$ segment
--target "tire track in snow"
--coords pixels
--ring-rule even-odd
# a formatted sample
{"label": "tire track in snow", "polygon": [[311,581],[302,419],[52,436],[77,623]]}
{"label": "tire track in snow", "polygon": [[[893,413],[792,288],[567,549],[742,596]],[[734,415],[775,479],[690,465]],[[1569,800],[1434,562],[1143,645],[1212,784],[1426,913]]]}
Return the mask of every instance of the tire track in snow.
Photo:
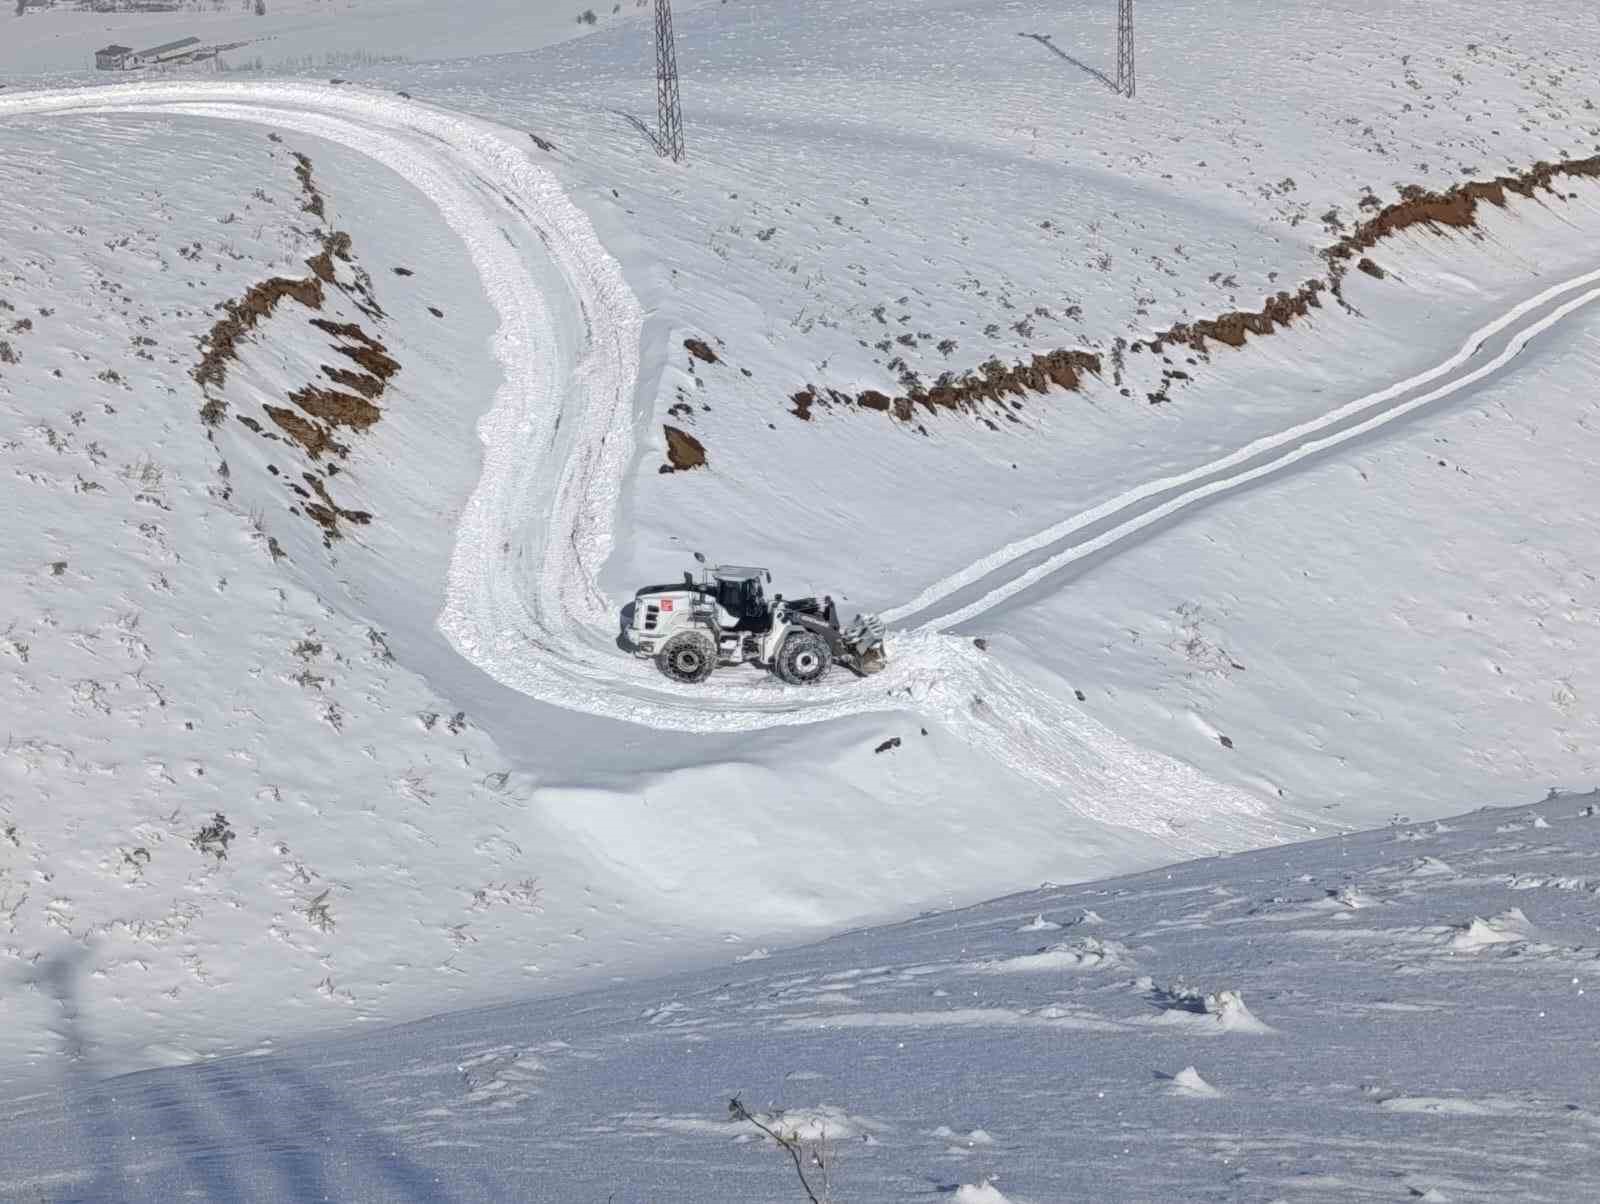
{"label": "tire track in snow", "polygon": [[[1508,365],[1537,336],[1600,297],[1599,269],[1553,285],[1472,333],[1452,356],[1432,368],[1286,430],[1263,437],[1193,470],[1145,483],[1004,548],[931,586],[911,602],[883,613],[884,620],[930,631],[947,631],[999,607],[1023,591],[1087,557],[1132,541],[1184,511],[1291,469],[1303,461],[1369,435],[1416,412],[1462,392]],[[1505,345],[1488,360],[1461,371],[1502,339]]]}

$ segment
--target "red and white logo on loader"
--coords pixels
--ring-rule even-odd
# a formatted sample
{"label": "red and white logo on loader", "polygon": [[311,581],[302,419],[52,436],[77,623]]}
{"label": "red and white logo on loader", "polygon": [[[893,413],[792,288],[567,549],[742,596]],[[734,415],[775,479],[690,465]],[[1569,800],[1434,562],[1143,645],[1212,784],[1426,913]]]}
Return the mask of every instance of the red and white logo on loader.
{"label": "red and white logo on loader", "polygon": [[662,598],[660,605],[661,612],[672,612],[674,608],[673,600],[669,598]]}

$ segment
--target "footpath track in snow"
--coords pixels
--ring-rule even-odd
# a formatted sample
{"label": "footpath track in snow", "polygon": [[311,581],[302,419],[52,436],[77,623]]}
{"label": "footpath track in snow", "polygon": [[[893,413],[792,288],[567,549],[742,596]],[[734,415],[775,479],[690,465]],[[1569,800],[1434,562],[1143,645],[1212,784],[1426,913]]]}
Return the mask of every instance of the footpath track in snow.
{"label": "footpath track in snow", "polygon": [[[937,719],[1014,770],[1060,791],[1066,804],[1092,818],[1161,835],[1188,852],[1263,843],[1285,834],[1263,803],[1168,758],[1138,748],[1067,702],[944,631],[991,610],[1059,570],[1224,492],[1270,475],[1465,388],[1506,364],[1533,336],[1600,295],[1600,271],[1554,287],[1492,323],[1436,369],[1179,476],[1150,483],[1011,545],[944,579],[885,617],[900,624],[889,669],[866,684],[843,677],[811,690],[787,688],[761,676],[733,674],[702,687],[675,686],[615,647],[617,608],[595,583],[608,554],[637,431],[653,417],[635,409],[641,311],[614,260],[551,172],[531,161],[516,130],[385,94],[312,84],[179,82],[27,93],[0,99],[0,120],[134,112],[244,121],[303,132],[347,146],[397,171],[429,198],[467,247],[500,321],[492,346],[504,379],[478,426],[484,457],[482,475],[461,516],[439,625],[463,657],[504,684],[548,704],[668,730],[721,732],[813,723],[858,714],[910,709]],[[1174,814],[1207,829],[1207,835],[1179,836]]]}

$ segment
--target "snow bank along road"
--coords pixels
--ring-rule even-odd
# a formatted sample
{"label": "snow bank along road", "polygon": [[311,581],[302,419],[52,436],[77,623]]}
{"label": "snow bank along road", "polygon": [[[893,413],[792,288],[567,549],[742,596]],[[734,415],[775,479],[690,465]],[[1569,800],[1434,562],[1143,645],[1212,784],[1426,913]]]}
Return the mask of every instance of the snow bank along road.
{"label": "snow bank along road", "polygon": [[[1534,335],[1600,295],[1600,271],[1560,284],[1498,319],[1437,368],[1294,429],[1261,439],[1196,471],[1150,483],[1003,549],[938,583],[886,617],[915,624],[896,635],[893,664],[869,684],[845,680],[802,691],[751,674],[701,687],[678,687],[616,651],[615,607],[595,582],[611,549],[622,479],[631,461],[636,427],[652,419],[635,405],[641,312],[617,265],[552,174],[530,160],[516,131],[388,95],[308,84],[180,82],[29,93],[0,100],[0,119],[135,111],[247,121],[303,132],[350,147],[397,171],[428,197],[468,248],[500,320],[492,347],[504,380],[478,427],[484,456],[483,474],[460,519],[440,626],[465,658],[503,683],[550,704],[661,728],[689,731],[751,730],[910,707],[940,720],[1021,773],[1068,793],[1074,806],[1093,818],[1167,835],[1174,801],[1190,819],[1206,813],[1252,844],[1282,833],[1259,802],[1166,758],[1136,748],[1075,708],[943,632],[1001,604],[1040,579],[1212,497],[1280,470],[1468,386],[1506,363]],[[1205,850],[1209,838],[1181,842]]]}

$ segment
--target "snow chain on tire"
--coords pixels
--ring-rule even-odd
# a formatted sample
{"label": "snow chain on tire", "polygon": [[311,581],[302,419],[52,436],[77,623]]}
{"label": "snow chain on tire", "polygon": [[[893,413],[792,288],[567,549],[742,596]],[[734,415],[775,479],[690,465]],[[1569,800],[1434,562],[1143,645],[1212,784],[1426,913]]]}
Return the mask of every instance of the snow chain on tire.
{"label": "snow chain on tire", "polygon": [[796,632],[786,638],[776,658],[774,668],[780,678],[791,685],[816,685],[826,677],[833,660],[832,649],[826,640],[819,635],[807,632]]}
{"label": "snow chain on tire", "polygon": [[667,678],[686,684],[698,684],[708,679],[716,665],[717,653],[714,641],[706,633],[697,630],[681,632],[671,637],[662,647],[656,658],[657,667]]}

